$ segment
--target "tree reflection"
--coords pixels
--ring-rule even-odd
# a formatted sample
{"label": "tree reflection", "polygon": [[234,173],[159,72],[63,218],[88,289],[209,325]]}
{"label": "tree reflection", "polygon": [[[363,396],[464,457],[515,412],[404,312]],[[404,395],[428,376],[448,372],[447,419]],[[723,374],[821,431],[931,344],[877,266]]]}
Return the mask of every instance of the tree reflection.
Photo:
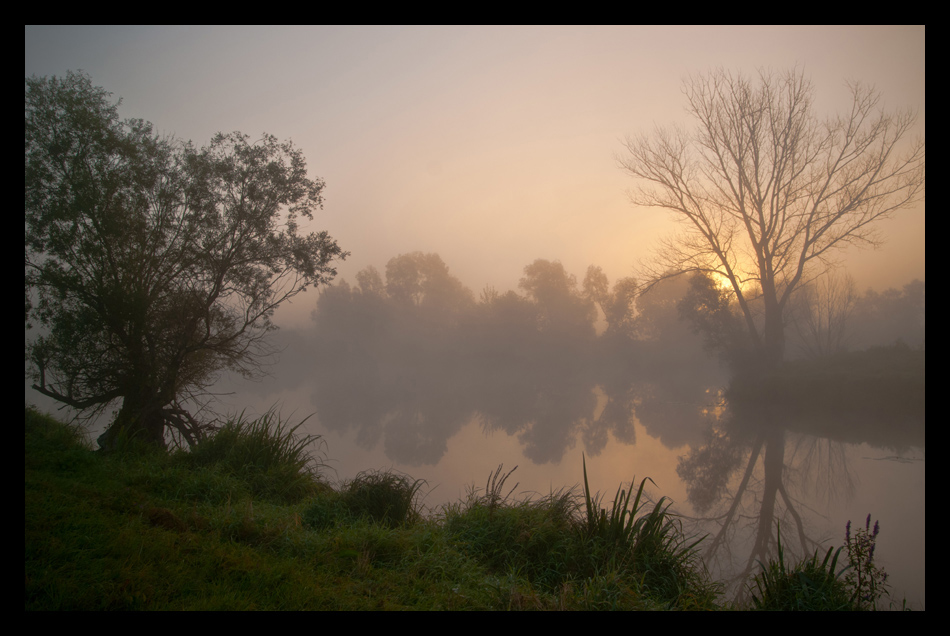
{"label": "tree reflection", "polygon": [[[621,279],[612,286],[599,268],[590,267],[582,288],[560,263],[539,259],[526,266],[519,287],[523,294],[485,289],[477,302],[436,254],[409,253],[389,260],[384,277],[372,266],[357,274],[355,288],[344,281],[322,293],[315,313],[317,369],[312,398],[323,427],[338,432],[355,431],[357,444],[369,449],[381,443],[390,458],[410,465],[436,464],[446,451],[448,440],[476,416],[486,433],[501,432],[519,439],[526,457],[537,463],[557,463],[579,438],[590,456],[601,453],[611,437],[627,445],[635,442],[635,420],[669,447],[695,442],[709,388],[722,380],[717,362],[698,353],[701,341],[678,316],[677,303],[686,289],[684,280],[673,278],[635,299],[633,279]],[[608,324],[599,337],[594,325],[600,316]]]}
{"label": "tree reflection", "polygon": [[[731,582],[746,581],[760,563],[774,557],[776,520],[780,523],[788,542],[784,544],[790,560],[808,556],[821,546],[823,537],[816,536],[808,521],[817,514],[812,505],[817,500],[846,500],[854,494],[854,480],[845,457],[848,443],[867,443],[896,450],[923,445],[924,415],[923,411],[924,353],[897,345],[800,365],[787,365],[783,371],[772,376],[734,380],[729,405],[723,417],[708,422],[703,443],[680,460],[677,471],[686,484],[689,501],[697,515],[695,521],[710,534],[703,559]],[[804,391],[815,381],[827,385],[824,396],[816,390]]]}

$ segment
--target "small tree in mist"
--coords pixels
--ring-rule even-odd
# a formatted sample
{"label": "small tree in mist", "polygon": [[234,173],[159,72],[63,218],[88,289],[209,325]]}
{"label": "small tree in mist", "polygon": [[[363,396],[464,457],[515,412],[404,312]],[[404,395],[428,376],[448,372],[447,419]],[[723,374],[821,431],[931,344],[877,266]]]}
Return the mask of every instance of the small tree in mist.
{"label": "small tree in mist", "polygon": [[607,277],[599,266],[590,265],[588,269],[583,284],[584,295],[595,303],[600,309],[607,325],[606,330],[607,337],[620,336],[633,337],[634,324],[636,315],[637,282],[634,278],[628,277],[616,280],[611,290]]}
{"label": "small tree in mist", "polygon": [[219,370],[227,368],[248,376],[259,372],[274,309],[309,287],[329,281],[336,274],[330,263],[346,255],[326,233],[298,234],[300,217],[310,220],[322,203],[323,181],[308,178],[303,152],[266,134],[254,143],[243,133],[219,134],[204,149],[155,135],[149,122],[119,119],[116,103],[86,75],[71,72],[64,78],[27,78],[25,119],[26,325],[39,324],[40,334],[26,340],[26,351],[37,391],[86,414],[97,413],[119,399],[122,409],[99,443],[110,447],[121,434],[164,447],[164,428],[171,425],[193,443],[203,428],[181,404],[210,385]]}
{"label": "small tree in mist", "polygon": [[857,299],[857,293],[854,281],[850,276],[839,277],[833,272],[829,272],[818,280],[809,285],[802,287],[799,299],[799,306],[794,322],[796,330],[801,340],[801,346],[806,356],[812,358],[826,357],[845,350],[849,333],[850,320],[854,311]]}
{"label": "small tree in mist", "polygon": [[916,279],[899,289],[889,289],[879,292],[870,289],[856,299],[851,321],[852,327],[852,337],[850,343],[854,348],[866,348],[870,346],[893,344],[896,340],[900,340],[910,347],[923,348],[925,344],[925,282]]}

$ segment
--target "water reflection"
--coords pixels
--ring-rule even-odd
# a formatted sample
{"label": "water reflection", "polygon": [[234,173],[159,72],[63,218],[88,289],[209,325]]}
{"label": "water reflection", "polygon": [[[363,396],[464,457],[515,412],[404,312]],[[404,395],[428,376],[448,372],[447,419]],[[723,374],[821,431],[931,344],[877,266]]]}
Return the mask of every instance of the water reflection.
{"label": "water reflection", "polygon": [[382,442],[390,459],[413,466],[436,465],[446,453],[447,442],[468,422],[477,416],[485,433],[501,433],[518,438],[525,457],[538,464],[557,462],[580,441],[590,456],[601,454],[610,437],[624,444],[635,444],[635,419],[670,449],[700,439],[699,431],[715,404],[717,374],[679,378],[674,382],[638,381],[632,369],[608,375],[577,358],[563,361],[551,359],[542,364],[517,358],[495,367],[476,366],[471,363],[452,364],[443,360],[416,360],[415,365],[399,366],[351,352],[345,357],[335,358],[314,381],[312,400],[319,420],[326,429],[340,433],[353,432],[357,444],[369,450]]}
{"label": "water reflection", "polygon": [[[741,381],[721,392],[722,371],[713,365],[692,373],[664,373],[663,365],[653,365],[648,372],[633,363],[592,351],[574,351],[572,356],[550,356],[540,364],[514,351],[497,352],[484,363],[446,359],[442,353],[413,354],[411,364],[398,365],[348,349],[345,356],[321,358],[334,361],[314,383],[312,398],[320,423],[328,430],[351,436],[365,450],[381,447],[389,459],[407,466],[436,466],[446,457],[450,440],[472,421],[478,421],[483,435],[503,435],[518,441],[522,456],[537,465],[558,463],[578,445],[589,457],[601,454],[609,443],[635,446],[639,428],[668,449],[685,449],[675,469],[685,487],[687,506],[680,506],[695,532],[708,533],[703,558],[720,578],[742,582],[758,571],[757,563],[775,555],[776,523],[780,523],[787,555],[794,560],[842,542],[821,519],[822,507],[835,500],[848,502],[857,487],[847,448],[862,443],[894,453],[924,446],[923,387],[923,353],[901,349],[881,360],[861,359],[858,364],[869,373],[865,378],[802,380],[804,387],[772,378]],[[898,370],[920,364],[918,383]]]}
{"label": "water reflection", "polygon": [[803,364],[784,375],[734,380],[727,394],[732,398],[723,416],[707,426],[704,443],[679,460],[677,471],[686,484],[689,501],[712,535],[704,550],[705,561],[735,580],[745,580],[776,552],[776,527],[783,528],[784,547],[794,560],[828,547],[827,539],[812,527],[816,502],[849,501],[855,493],[855,479],[847,458],[846,445],[861,444],[898,451],[924,447],[924,353],[897,347],[842,356],[836,361]]}

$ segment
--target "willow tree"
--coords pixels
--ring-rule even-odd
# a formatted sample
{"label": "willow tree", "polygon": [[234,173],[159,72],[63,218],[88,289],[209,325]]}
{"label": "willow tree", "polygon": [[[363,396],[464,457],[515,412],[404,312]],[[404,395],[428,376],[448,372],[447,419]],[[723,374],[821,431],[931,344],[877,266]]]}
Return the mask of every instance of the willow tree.
{"label": "willow tree", "polygon": [[260,371],[274,309],[309,287],[329,281],[335,274],[333,260],[347,256],[325,232],[298,234],[298,221],[322,206],[323,181],[309,178],[302,151],[267,135],[253,142],[243,133],[219,134],[204,148],[156,136],[147,121],[118,119],[117,104],[85,75],[71,72],[64,78],[27,78],[25,120],[25,268],[27,325],[40,333],[25,340],[35,390],[85,414],[96,413],[121,400],[119,413],[99,442],[109,448],[121,432],[163,447],[166,426],[174,427],[193,443],[203,429],[182,403],[206,389],[225,368],[250,376]]}
{"label": "willow tree", "polygon": [[[760,360],[769,366],[782,360],[784,352],[784,315],[796,290],[832,265],[842,248],[853,245],[878,245],[882,239],[874,224],[917,201],[924,195],[924,138],[910,139],[917,117],[912,111],[889,113],[879,108],[880,95],[862,83],[849,83],[852,99],[849,112],[823,120],[813,109],[813,86],[797,70],[778,75],[762,70],[756,80],[719,70],[706,75],[691,77],[684,84],[688,112],[696,122],[695,129],[657,129],[653,134],[627,138],[625,145],[629,153],[620,158],[621,167],[639,182],[631,198],[636,205],[666,209],[681,223],[681,232],[666,240],[644,278],[649,280],[689,271],[706,273],[724,281],[733,294]],[[757,302],[764,315],[756,319]]]}

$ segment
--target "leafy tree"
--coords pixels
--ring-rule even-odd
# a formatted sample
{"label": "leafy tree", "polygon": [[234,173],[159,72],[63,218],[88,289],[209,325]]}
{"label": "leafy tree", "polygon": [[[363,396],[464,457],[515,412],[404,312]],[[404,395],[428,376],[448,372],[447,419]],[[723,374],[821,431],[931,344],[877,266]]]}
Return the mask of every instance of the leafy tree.
{"label": "leafy tree", "polygon": [[592,340],[595,334],[593,323],[596,317],[596,309],[592,300],[578,292],[576,278],[572,275],[567,274],[561,262],[538,259],[524,269],[525,276],[519,281],[519,286],[538,307],[539,317],[539,330],[543,333],[576,341]]}
{"label": "leafy tree", "polygon": [[117,417],[99,441],[103,447],[112,447],[120,432],[163,447],[166,426],[171,426],[193,443],[203,429],[181,403],[201,393],[224,368],[250,376],[260,371],[274,309],[310,286],[328,282],[336,273],[331,263],[348,255],[324,232],[299,235],[297,222],[322,206],[323,180],[308,178],[303,152],[266,134],[254,143],[241,133],[219,134],[204,148],[156,136],[147,121],[119,119],[116,103],[85,74],[69,72],[65,78],[27,78],[25,118],[25,265],[27,327],[38,323],[40,334],[26,340],[36,390],[88,415],[100,412],[118,399],[123,402]]}
{"label": "leafy tree", "polygon": [[[391,299],[398,305],[405,307],[414,307],[419,310],[415,318],[434,325],[454,325],[462,314],[471,309],[475,302],[471,291],[456,278],[449,273],[448,267],[437,253],[424,254],[420,251],[393,257],[386,265],[386,291]],[[360,283],[372,281],[377,284],[374,275],[367,274],[369,278],[364,278]]]}
{"label": "leafy tree", "polygon": [[634,278],[627,277],[616,280],[611,293],[607,277],[599,266],[590,265],[583,283],[584,295],[597,304],[603,313],[607,326],[606,332],[607,336],[623,335],[631,337],[635,318],[635,308],[638,286]]}
{"label": "leafy tree", "polygon": [[[782,361],[785,345],[784,314],[795,290],[824,271],[839,249],[852,245],[874,245],[880,241],[873,224],[921,199],[924,189],[925,144],[923,138],[908,140],[917,119],[910,111],[892,114],[879,109],[879,94],[860,83],[851,83],[852,105],[849,113],[822,122],[813,111],[811,84],[796,70],[777,76],[761,71],[758,82],[720,70],[685,81],[688,110],[698,123],[695,132],[659,130],[651,137],[644,135],[626,141],[629,155],[621,160],[623,168],[641,184],[632,197],[634,204],[669,209],[682,224],[683,232],[664,243],[656,269],[647,274],[654,281],[671,272],[697,271],[724,276],[734,294],[758,357],[769,366]],[[751,303],[760,296],[764,315],[759,319]]]}

